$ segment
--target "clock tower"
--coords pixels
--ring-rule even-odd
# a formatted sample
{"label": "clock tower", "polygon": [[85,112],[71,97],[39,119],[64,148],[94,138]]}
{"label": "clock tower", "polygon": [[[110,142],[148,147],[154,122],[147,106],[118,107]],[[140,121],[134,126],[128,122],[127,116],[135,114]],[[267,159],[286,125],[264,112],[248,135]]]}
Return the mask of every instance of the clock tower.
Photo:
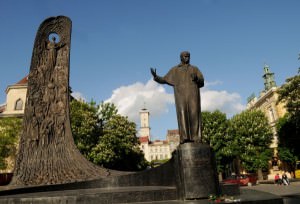
{"label": "clock tower", "polygon": [[140,134],[141,138],[143,136],[148,136],[149,138],[149,142],[150,140],[150,134],[149,119],[149,115],[150,115],[149,111],[145,108],[144,108],[140,110],[140,123],[141,125],[140,130]]}

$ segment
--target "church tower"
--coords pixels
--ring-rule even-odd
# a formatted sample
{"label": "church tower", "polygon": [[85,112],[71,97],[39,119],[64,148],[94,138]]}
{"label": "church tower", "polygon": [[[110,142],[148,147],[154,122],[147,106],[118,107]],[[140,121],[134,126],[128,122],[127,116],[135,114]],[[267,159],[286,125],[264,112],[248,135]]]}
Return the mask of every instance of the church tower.
{"label": "church tower", "polygon": [[149,119],[149,115],[150,115],[149,111],[145,108],[144,108],[140,110],[140,126],[141,124],[140,131],[140,136],[148,136],[149,138],[149,142],[150,140],[150,134]]}
{"label": "church tower", "polygon": [[276,87],[276,84],[274,78],[274,73],[271,73],[270,70],[269,66],[265,64],[264,69],[264,73],[263,77],[264,79],[265,91],[267,91],[273,87]]}

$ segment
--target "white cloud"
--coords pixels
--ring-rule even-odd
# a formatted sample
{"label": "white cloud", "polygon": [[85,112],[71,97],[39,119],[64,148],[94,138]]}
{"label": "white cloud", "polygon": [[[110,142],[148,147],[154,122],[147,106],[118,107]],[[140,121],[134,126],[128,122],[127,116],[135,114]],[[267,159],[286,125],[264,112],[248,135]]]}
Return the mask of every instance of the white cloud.
{"label": "white cloud", "polygon": [[239,94],[235,93],[229,93],[225,90],[221,91],[211,90],[204,88],[201,93],[202,100],[201,103],[202,111],[212,111],[219,110],[222,112],[226,113],[227,116],[230,117],[240,112],[245,109],[245,104],[244,106],[241,102],[241,97]]}
{"label": "white cloud", "polygon": [[[108,99],[104,101],[114,103],[117,107],[120,114],[128,116],[129,119],[139,124],[139,111],[145,106],[150,112],[152,118],[161,114],[168,113],[168,104],[174,104],[174,98],[173,93],[167,93],[164,87],[151,79],[145,84],[139,82],[126,86],[120,87],[114,90],[112,96]],[[244,110],[245,106],[241,104],[241,98],[239,94],[235,93],[229,93],[226,91],[221,91],[211,90],[210,87],[216,85],[223,84],[219,81],[214,82],[206,82],[206,87],[201,90],[201,102],[203,111],[210,111],[219,110],[225,113],[229,117]]]}
{"label": "white cloud", "polygon": [[120,87],[114,90],[112,96],[104,102],[110,102],[114,103],[117,107],[120,114],[128,116],[129,119],[139,124],[139,112],[144,106],[149,110],[152,117],[168,112],[168,104],[174,103],[174,98],[173,93],[167,93],[164,87],[155,82],[151,78],[146,84],[140,83],[142,82],[137,82],[131,85],[125,86]]}
{"label": "white cloud", "polygon": [[85,97],[84,97],[82,93],[78,92],[72,92],[72,94],[71,94],[75,99],[83,101],[87,101]]}
{"label": "white cloud", "polygon": [[205,88],[212,86],[220,85],[224,84],[222,83],[224,82],[217,80],[216,81],[210,82],[205,81]]}

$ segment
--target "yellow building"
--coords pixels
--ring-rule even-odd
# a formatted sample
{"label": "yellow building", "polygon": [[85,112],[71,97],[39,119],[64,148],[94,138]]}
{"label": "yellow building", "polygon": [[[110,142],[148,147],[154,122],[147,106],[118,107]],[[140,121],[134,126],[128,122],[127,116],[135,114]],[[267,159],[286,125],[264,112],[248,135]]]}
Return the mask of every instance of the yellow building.
{"label": "yellow building", "polygon": [[11,85],[8,86],[5,92],[6,92],[6,103],[0,107],[0,117],[23,117],[25,107],[27,90],[28,82],[28,78],[27,76],[15,84]]}
{"label": "yellow building", "polygon": [[272,142],[270,146],[274,151],[273,157],[270,163],[270,171],[267,179],[274,179],[274,175],[277,173],[281,173],[278,168],[279,164],[278,157],[277,159],[278,136],[276,129],[276,123],[279,118],[283,117],[286,112],[286,110],[283,103],[277,104],[278,95],[277,90],[280,89],[276,85],[274,78],[274,73],[271,73],[269,66],[265,65],[264,68],[264,73],[263,77],[264,81],[265,89],[261,92],[259,97],[256,97],[253,95],[248,98],[247,109],[251,110],[252,109],[258,109],[265,113],[266,117],[267,117],[273,133],[273,137]]}

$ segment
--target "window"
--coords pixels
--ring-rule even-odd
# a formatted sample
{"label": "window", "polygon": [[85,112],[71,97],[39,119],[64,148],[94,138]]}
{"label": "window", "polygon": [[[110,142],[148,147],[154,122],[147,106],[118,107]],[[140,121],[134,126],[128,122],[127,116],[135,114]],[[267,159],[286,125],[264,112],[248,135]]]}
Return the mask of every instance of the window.
{"label": "window", "polygon": [[22,110],[23,108],[23,101],[20,99],[18,99],[15,104],[15,110]]}
{"label": "window", "polygon": [[271,106],[269,109],[269,114],[271,122],[274,122],[275,120],[275,114],[273,109],[272,108]]}

